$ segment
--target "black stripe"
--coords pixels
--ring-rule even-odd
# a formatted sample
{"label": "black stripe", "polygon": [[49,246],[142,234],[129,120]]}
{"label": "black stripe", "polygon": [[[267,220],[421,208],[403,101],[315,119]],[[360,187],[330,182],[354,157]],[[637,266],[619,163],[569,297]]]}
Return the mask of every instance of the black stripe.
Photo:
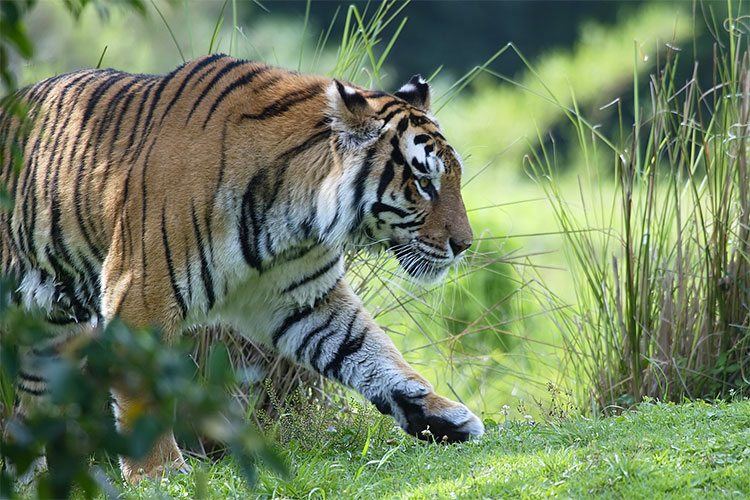
{"label": "black stripe", "polygon": [[59,178],[60,174],[62,159],[62,155],[60,155],[53,177],[50,188],[50,229],[51,243],[54,255],[49,247],[45,248],[45,252],[47,259],[54,270],[56,277],[60,283],[57,287],[62,290],[64,295],[69,299],[74,310],[84,310],[86,309],[77,297],[75,285],[78,281],[65,270],[60,260],[72,267],[80,273],[80,271],[73,266],[73,260],[66,246],[63,233],[60,227],[61,210],[58,195]]}
{"label": "black stripe", "polygon": [[[264,215],[262,210],[256,214],[256,192],[265,181],[266,177],[264,172],[260,172],[251,178],[242,200],[240,218],[238,222],[238,234],[244,259],[253,268],[260,270],[262,266],[262,260],[260,255],[259,240],[260,236],[259,233],[264,221]],[[249,230],[252,226],[252,236],[253,240],[251,246]]]}
{"label": "black stripe", "polygon": [[446,258],[445,252],[441,253],[436,253],[420,248],[419,251],[420,256],[425,260],[429,262],[429,260],[428,259],[424,259],[424,257],[430,257],[436,260],[442,260]]}
{"label": "black stripe", "polygon": [[398,136],[394,135],[391,140],[392,151],[391,152],[391,159],[395,164],[400,165],[405,165],[406,161],[400,149],[400,145]]}
{"label": "black stripe", "polygon": [[343,277],[344,276],[339,276],[335,283],[334,283],[326,290],[316,298],[312,307],[315,309],[326,300],[331,293],[336,289]]}
{"label": "black stripe", "polygon": [[[131,77],[130,81],[124,84],[109,101],[115,105],[109,105],[102,119],[102,121],[97,132],[96,145],[95,152],[98,152],[100,145],[102,144],[104,135],[113,124],[112,116],[113,118],[117,107],[122,101],[123,96],[135,85],[141,81],[141,80]],[[117,81],[122,81],[122,79],[118,79]],[[120,115],[120,120],[123,118]]]}
{"label": "black stripe", "polygon": [[235,60],[230,62],[220,70],[216,74],[203,90],[198,98],[193,105],[184,123],[187,124],[195,111],[208,94],[223,76],[234,68],[247,63],[247,61]]}
{"label": "black stripe", "polygon": [[209,248],[209,253],[213,264],[215,262],[211,224],[213,211],[217,203],[217,198],[222,186],[224,173],[226,166],[226,134],[228,122],[224,122],[222,129],[220,147],[219,170],[215,189],[214,189],[211,201],[207,208],[205,215],[206,235]]}
{"label": "black stripe", "polygon": [[351,208],[351,212],[357,214],[352,221],[352,225],[350,228],[350,232],[355,231],[359,226],[364,215],[363,213],[362,200],[364,196],[364,190],[367,179],[373,167],[373,161],[376,151],[376,150],[373,146],[367,153],[365,160],[362,164],[355,180],[354,191]]}
{"label": "black stripe", "polygon": [[287,111],[293,106],[311,99],[316,96],[320,95],[322,88],[320,83],[309,88],[291,92],[280,98],[270,105],[264,108],[261,112],[253,114],[243,114],[242,119],[263,120],[281,115]]}
{"label": "black stripe", "polygon": [[206,239],[208,243],[208,253],[210,257],[212,263],[215,263],[215,259],[213,245],[213,240],[211,226],[211,218],[209,213],[207,212],[205,217],[206,235]]}
{"label": "black stripe", "polygon": [[379,98],[384,97],[389,95],[385,92],[377,90],[369,90],[361,93],[368,98]]}
{"label": "black stripe", "polygon": [[336,257],[327,263],[322,267],[313,273],[304,277],[301,279],[296,281],[290,285],[285,288],[281,293],[287,293],[314,280],[318,278],[327,272],[335,266],[340,260],[342,254],[337,254]]}
{"label": "black stripe", "polygon": [[388,186],[394,177],[394,172],[393,163],[389,160],[385,165],[384,169],[381,175],[377,191],[377,199],[381,200]]}
{"label": "black stripe", "polygon": [[402,187],[406,185],[409,180],[410,179],[414,178],[414,175],[410,167],[404,163],[404,167],[402,171],[402,178],[401,185]]}
{"label": "black stripe", "polygon": [[[94,243],[90,234],[85,225],[84,217],[82,212],[83,204],[80,200],[81,185],[84,181],[85,159],[85,150],[78,163],[78,171],[73,185],[74,209],[76,221],[86,244],[89,250],[95,257],[98,262],[102,262],[104,259],[103,251]],[[74,150],[72,149],[69,161],[73,163]],[[74,143],[75,150],[78,139],[78,137]]]}
{"label": "black stripe", "polygon": [[[285,173],[292,159],[297,155],[307,151],[314,144],[328,138],[331,133],[330,129],[324,129],[314,134],[302,143],[289,149],[277,157],[273,162],[276,167],[273,171],[276,178],[272,188],[268,190],[268,179],[265,172],[259,172],[250,181],[243,197],[241,208],[241,216],[238,222],[240,242],[246,262],[253,267],[259,270],[261,269],[262,259],[260,248],[261,239],[265,238],[265,247],[269,254],[273,254],[270,231],[263,231],[266,214],[277,199],[282,185],[285,179]],[[253,235],[253,249],[250,248],[247,220],[252,225]],[[265,191],[261,193],[262,187],[266,187]],[[265,195],[265,199],[261,199],[261,194]]]}
{"label": "black stripe", "polygon": [[357,314],[355,314],[347,328],[346,336],[339,346],[334,357],[325,367],[321,372],[325,375],[339,380],[342,363],[345,358],[359,351],[363,346],[367,331],[366,326],[356,337],[352,338],[352,333]]}
{"label": "black stripe", "polygon": [[[26,176],[21,186],[21,200],[16,200],[21,202],[21,219],[18,228],[21,247],[27,255],[36,255],[36,249],[34,239],[34,231],[36,219],[35,215],[36,211],[36,177],[38,162],[34,156],[27,159],[30,162],[24,166],[25,171],[31,175]],[[31,203],[31,213],[28,217],[29,211],[29,203]]]}
{"label": "black stripe", "polygon": [[408,121],[407,117],[403,117],[399,122],[397,125],[397,133],[402,134],[407,130],[408,126]]}
{"label": "black stripe", "polygon": [[[93,296],[95,302],[98,304],[100,300],[100,273],[94,269],[95,264],[92,263],[86,255],[80,255],[81,263],[83,267],[83,273],[81,273],[83,277],[83,285],[88,285],[87,308],[89,307],[89,302]],[[97,266],[101,264],[101,261],[95,263]],[[98,312],[98,305],[97,305],[96,310],[94,313]]]}
{"label": "black stripe", "polygon": [[325,322],[316,328],[306,334],[302,341],[297,348],[295,352],[295,359],[302,362],[302,356],[309,343],[316,335],[330,327],[332,321],[335,315],[336,310],[332,310]]}
{"label": "black stripe", "polygon": [[389,212],[393,213],[402,218],[406,218],[410,213],[398,207],[380,202],[376,202],[372,204],[371,210],[374,215],[379,218],[379,214],[385,212]]}
{"label": "black stripe", "polygon": [[196,64],[184,78],[175,94],[165,109],[160,119],[160,124],[164,120],[168,113],[181,95],[187,84],[198,72],[202,68],[214,62],[218,59],[226,57],[225,55],[214,54],[207,57]]}
{"label": "black stripe", "polygon": [[188,302],[192,302],[193,298],[192,283],[192,275],[190,258],[189,249],[188,239],[186,234],[184,239],[185,249],[185,264],[187,287],[187,298]]}
{"label": "black stripe", "polygon": [[392,111],[387,115],[383,118],[384,123],[389,123],[393,117],[404,111],[403,109],[397,109],[393,111]]}
{"label": "black stripe", "polygon": [[[122,249],[123,255],[119,260],[123,266],[127,256],[132,254],[132,242],[133,240],[130,225],[126,223],[127,215],[126,209],[129,193],[130,177],[135,166],[135,162],[131,162],[125,177],[123,184],[123,190],[122,201],[120,204],[120,208],[119,225],[123,228],[121,236],[122,242]],[[127,241],[127,251],[126,253],[125,244]],[[144,273],[145,278],[145,269],[143,269]],[[125,232],[127,229],[127,236]]]}
{"label": "black stripe", "polygon": [[405,228],[403,229],[420,226],[425,222],[426,216],[423,217],[414,219],[415,220],[399,223],[389,225],[394,228]]}
{"label": "black stripe", "polygon": [[322,369],[321,371],[317,364],[319,359],[322,353],[322,349],[325,344],[328,340],[339,332],[334,329],[325,335],[319,338],[314,351],[308,362],[312,367],[320,373],[323,374]]}
{"label": "black stripe", "polygon": [[173,294],[181,312],[181,315],[184,319],[186,312],[186,305],[183,297],[177,285],[171,253],[168,241],[165,216],[165,207],[162,208],[161,231],[165,253],[165,257],[167,265],[170,282],[173,290]]}
{"label": "black stripe", "polygon": [[253,94],[258,94],[263,91],[275,85],[275,84],[283,79],[282,76],[277,74],[269,77],[257,85],[254,86],[252,90]]}
{"label": "black stripe", "polygon": [[[147,203],[147,185],[146,181],[147,175],[147,168],[149,164],[151,154],[156,144],[157,138],[154,138],[149,147],[142,164],[141,179],[141,247],[143,273],[146,277],[147,262],[146,242],[145,232],[146,234]],[[159,98],[155,96],[155,99]]]}
{"label": "black stripe", "polygon": [[417,238],[418,241],[426,246],[427,246],[440,251],[443,252],[445,251],[445,248],[429,242],[428,241],[423,239],[424,238]]}
{"label": "black stripe", "polygon": [[412,158],[411,165],[416,169],[422,173],[426,174],[429,173],[428,169],[426,165],[419,162],[416,157]]}
{"label": "black stripe", "polygon": [[401,102],[394,99],[383,105],[377,113],[379,115],[381,115],[391,107],[400,104],[400,103]]}
{"label": "black stripe", "polygon": [[286,317],[282,324],[273,332],[272,337],[273,346],[276,347],[281,337],[288,333],[290,328],[310,315],[313,311],[313,307],[303,307],[305,308],[300,308],[290,315]]}
{"label": "black stripe", "polygon": [[194,205],[191,205],[191,211],[192,221],[196,239],[201,267],[201,278],[208,302],[207,306],[207,310],[209,310],[213,307],[215,300],[213,278],[210,271],[206,257],[203,241],[196,214]]}
{"label": "black stripe", "polygon": [[430,140],[430,136],[426,134],[417,134],[413,139],[414,144],[417,145],[428,142]]}
{"label": "black stripe", "polygon": [[[22,171],[16,180],[20,179],[20,190],[16,191],[17,184],[13,187],[12,195],[16,197],[16,202],[21,202],[21,219],[18,228],[19,243],[23,251],[29,255],[36,255],[33,230],[35,225],[37,177],[37,170],[39,163],[36,150],[41,137],[40,134],[32,147],[32,151],[27,154],[26,150],[34,127],[38,119],[37,112],[26,109],[27,115],[22,118],[18,128],[15,132],[13,143],[18,146]],[[31,203],[31,210],[28,209]]]}
{"label": "black stripe", "polygon": [[67,75],[61,74],[38,83],[33,86],[31,92],[28,93],[27,102],[30,104],[40,104],[44,102],[50,93],[56,86],[57,82]]}
{"label": "black stripe", "polygon": [[245,74],[227,86],[215,100],[210,109],[202,125],[203,130],[221,102],[230,94],[239,88],[247,85],[253,81],[259,75],[269,71],[271,69],[266,66],[261,66]]}
{"label": "black stripe", "polygon": [[[102,177],[100,194],[102,193],[105,187],[110,171],[113,162],[112,157],[116,146],[119,144],[121,124],[125,116],[130,109],[130,104],[137,95],[139,90],[142,90],[142,85],[140,88],[136,89],[132,92],[129,92],[123,103],[119,114],[115,122],[112,134],[109,140],[110,145],[106,157],[106,163],[104,172],[102,173]],[[141,83],[144,81],[142,80],[137,80],[132,84]]]}
{"label": "black stripe", "polygon": [[301,226],[303,232],[304,238],[310,238],[311,234],[316,223],[316,218],[315,209],[316,208],[312,207],[310,215],[309,215],[302,221]]}
{"label": "black stripe", "polygon": [[78,142],[83,131],[91,118],[95,108],[99,101],[104,95],[109,88],[121,80],[122,75],[112,70],[103,70],[96,75],[101,78],[102,82],[92,91],[80,123],[80,127],[76,142]]}
{"label": "black stripe", "polygon": [[19,377],[27,381],[33,382],[36,383],[46,383],[46,379],[40,376],[32,374],[30,374],[22,370],[18,372]]}
{"label": "black stripe", "polygon": [[[216,65],[209,67],[198,76],[195,80],[190,86],[191,91],[195,89],[200,84],[211,74],[218,69]],[[222,55],[223,58],[229,59],[229,56]]]}
{"label": "black stripe", "polygon": [[327,128],[314,134],[302,143],[286,151],[277,157],[274,163],[283,164],[287,162],[300,153],[304,152],[314,144],[328,138],[331,133],[331,129]]}
{"label": "black stripe", "polygon": [[[131,88],[140,81],[131,75],[124,74],[118,81],[126,81],[113,96],[109,99],[107,108],[105,112],[98,122],[98,126],[94,143],[94,150],[90,162],[93,169],[99,170],[99,156],[105,145],[104,136],[111,128],[114,123],[113,118],[117,112],[117,108],[122,102],[125,95],[129,94]],[[85,206],[87,213],[91,213],[92,200],[102,208],[104,203],[101,195],[106,186],[111,164],[111,158],[107,157],[104,163],[104,168],[100,175],[95,176],[98,183],[98,196],[93,196],[93,190],[87,190]],[[104,221],[92,221],[90,223],[93,232],[98,232],[101,234],[106,232]],[[114,146],[114,140],[111,140],[112,144],[110,148]],[[94,182],[90,177],[89,182]]]}
{"label": "black stripe", "polygon": [[[139,131],[145,132],[144,127],[140,125],[140,120],[143,113],[146,101],[148,100],[154,87],[154,81],[149,81],[145,84],[146,87],[141,95],[142,97],[139,103],[136,114],[130,125],[132,130],[126,147],[122,151],[124,154],[131,150],[135,142],[136,133]],[[131,161],[135,159],[135,154],[131,154]]]}
{"label": "black stripe", "polygon": [[174,71],[160,78],[160,82],[155,91],[148,113],[143,126],[144,130],[137,150],[139,155],[145,143],[145,142],[151,135],[151,131],[153,127],[153,123],[152,121],[155,110],[159,103],[162,94],[168,84],[172,82],[176,71]]}
{"label": "black stripe", "polygon": [[321,247],[315,244],[310,244],[307,246],[299,247],[291,250],[285,253],[283,258],[287,261],[291,261],[299,259],[309,254],[313,250]]}

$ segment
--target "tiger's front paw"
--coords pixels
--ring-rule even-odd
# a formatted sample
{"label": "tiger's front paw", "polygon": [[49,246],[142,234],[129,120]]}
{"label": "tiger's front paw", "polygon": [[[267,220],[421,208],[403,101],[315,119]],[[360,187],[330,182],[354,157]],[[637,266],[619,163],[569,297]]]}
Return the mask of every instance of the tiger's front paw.
{"label": "tiger's front paw", "polygon": [[434,440],[440,442],[458,442],[480,437],[484,434],[484,426],[480,419],[475,415],[464,405],[450,400],[432,392],[422,395],[408,395],[402,392],[394,391],[393,400],[402,415],[395,415],[401,426],[408,434],[414,435],[423,440]]}

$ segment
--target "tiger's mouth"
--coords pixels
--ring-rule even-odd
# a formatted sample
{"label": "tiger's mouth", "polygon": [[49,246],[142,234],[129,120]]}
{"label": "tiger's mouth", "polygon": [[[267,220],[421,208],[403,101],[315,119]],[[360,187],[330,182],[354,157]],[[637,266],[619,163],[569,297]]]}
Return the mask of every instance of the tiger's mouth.
{"label": "tiger's mouth", "polygon": [[446,276],[456,259],[448,257],[430,255],[421,250],[414,240],[405,244],[399,244],[395,242],[390,242],[389,247],[391,251],[396,258],[403,270],[415,281],[425,285],[429,285],[434,284],[440,281]]}

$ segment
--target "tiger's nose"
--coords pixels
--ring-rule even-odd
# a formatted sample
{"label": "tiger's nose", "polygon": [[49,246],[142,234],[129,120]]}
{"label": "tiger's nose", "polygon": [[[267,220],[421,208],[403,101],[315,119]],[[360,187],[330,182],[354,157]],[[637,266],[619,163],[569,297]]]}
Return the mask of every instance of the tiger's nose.
{"label": "tiger's nose", "polygon": [[463,252],[467,249],[473,244],[472,240],[458,240],[451,238],[449,240],[449,244],[453,252],[454,256],[457,256]]}

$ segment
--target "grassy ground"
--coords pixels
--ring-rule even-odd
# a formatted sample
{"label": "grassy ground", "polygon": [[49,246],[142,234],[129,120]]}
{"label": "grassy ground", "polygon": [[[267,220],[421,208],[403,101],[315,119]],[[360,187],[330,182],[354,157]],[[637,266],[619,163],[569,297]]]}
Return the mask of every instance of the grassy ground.
{"label": "grassy ground", "polygon": [[[519,417],[488,426],[488,435],[476,442],[446,446],[422,443],[388,427],[391,422],[368,413],[352,427],[331,426],[325,435],[306,440],[299,431],[280,430],[277,439],[291,473],[285,478],[261,469],[256,487],[248,489],[229,459],[210,466],[196,461],[193,474],[142,483],[136,488],[125,488],[125,498],[308,498],[343,499],[406,498],[410,499],[455,498],[477,499],[492,498],[747,498],[750,493],[750,399],[734,403],[642,404],[636,410],[616,417],[593,419],[578,417],[538,424]],[[366,424],[380,421],[382,429],[375,431]]]}

